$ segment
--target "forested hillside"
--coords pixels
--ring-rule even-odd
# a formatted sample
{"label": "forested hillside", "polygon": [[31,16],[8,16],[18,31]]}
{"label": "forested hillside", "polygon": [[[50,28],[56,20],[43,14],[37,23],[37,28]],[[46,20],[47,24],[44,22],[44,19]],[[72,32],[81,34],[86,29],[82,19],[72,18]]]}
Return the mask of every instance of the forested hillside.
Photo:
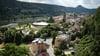
{"label": "forested hillside", "polygon": [[76,48],[75,52],[76,50],[76,55],[74,56],[100,56],[100,6],[97,10],[97,11],[92,18],[89,19],[84,22],[84,27],[82,33],[82,37],[84,38],[82,38],[80,43],[74,47]]}
{"label": "forested hillside", "polygon": [[18,18],[25,18],[29,17],[27,18],[31,17],[32,18],[40,16],[50,16],[59,15],[65,12],[69,12],[82,13],[82,12],[85,13],[94,13],[95,11],[95,9],[87,9],[81,6],[79,6],[75,8],[61,6],[55,5],[42,4],[36,3],[31,3],[21,2],[14,0],[0,0],[0,19],[13,19],[14,20]]}

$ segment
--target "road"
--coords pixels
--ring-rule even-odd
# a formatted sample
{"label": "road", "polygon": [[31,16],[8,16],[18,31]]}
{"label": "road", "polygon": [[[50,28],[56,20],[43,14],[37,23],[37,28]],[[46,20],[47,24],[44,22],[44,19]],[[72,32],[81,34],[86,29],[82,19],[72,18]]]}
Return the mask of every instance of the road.
{"label": "road", "polygon": [[48,38],[47,40],[46,38],[46,43],[48,46],[47,51],[49,55],[50,56],[55,56],[54,53],[54,51],[52,47],[52,38]]}

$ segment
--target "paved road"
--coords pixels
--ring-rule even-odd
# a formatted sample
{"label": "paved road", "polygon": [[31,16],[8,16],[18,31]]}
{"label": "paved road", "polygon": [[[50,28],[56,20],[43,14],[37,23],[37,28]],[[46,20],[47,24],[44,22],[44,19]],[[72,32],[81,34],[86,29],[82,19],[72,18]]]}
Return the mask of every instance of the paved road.
{"label": "paved road", "polygon": [[48,38],[50,39],[46,39],[46,42],[48,46],[47,51],[49,55],[50,56],[55,56],[54,53],[54,51],[52,47],[52,38]]}

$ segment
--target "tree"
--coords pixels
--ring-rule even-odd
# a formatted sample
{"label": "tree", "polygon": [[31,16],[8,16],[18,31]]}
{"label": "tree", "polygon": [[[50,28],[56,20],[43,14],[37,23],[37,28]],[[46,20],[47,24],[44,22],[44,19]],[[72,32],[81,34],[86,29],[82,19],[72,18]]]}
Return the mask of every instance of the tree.
{"label": "tree", "polygon": [[62,29],[61,27],[62,32],[66,34],[66,31],[68,31],[68,23],[64,22],[62,24]]}
{"label": "tree", "polygon": [[64,50],[68,48],[67,45],[67,41],[62,41],[59,46],[59,49]]}
{"label": "tree", "polygon": [[58,35],[58,32],[56,31],[52,31],[51,34],[52,38],[53,36],[52,44],[54,44],[56,36]]}
{"label": "tree", "polygon": [[15,11],[16,4],[15,6],[16,3],[16,0],[0,0],[0,18],[5,19],[14,19]]}
{"label": "tree", "polygon": [[20,54],[17,56],[29,56],[29,47],[27,45],[21,44],[23,45],[20,45],[18,49],[17,48],[17,52]]}
{"label": "tree", "polygon": [[15,43],[18,45],[22,43],[22,39],[23,39],[20,31],[16,32],[15,31],[14,42]]}
{"label": "tree", "polygon": [[53,17],[51,17],[50,16],[49,23],[53,23],[54,21]]}
{"label": "tree", "polygon": [[[75,56],[100,56],[100,37],[99,39],[100,35],[100,18],[99,20],[100,16],[100,6],[97,10],[97,11],[94,16],[85,22],[85,26],[83,27],[86,29],[82,32],[84,33],[80,42],[80,43],[75,46],[75,52],[76,50]],[[80,51],[81,51],[81,52],[80,53]]]}
{"label": "tree", "polygon": [[21,44],[22,42],[22,38],[23,36],[20,31],[14,29],[11,29],[7,30],[4,34],[4,42],[7,43],[12,43]]}
{"label": "tree", "polygon": [[54,48],[54,52],[55,56],[59,56],[63,53],[62,52],[60,49],[56,48],[55,50]]}
{"label": "tree", "polygon": [[55,37],[59,34],[58,33],[57,31],[51,31],[51,37]]}
{"label": "tree", "polygon": [[8,30],[3,34],[5,35],[4,40],[5,43],[14,42],[14,39],[15,35],[14,37],[15,33],[13,30]]}
{"label": "tree", "polygon": [[2,27],[1,26],[0,31],[3,33],[9,29],[6,27]]}
{"label": "tree", "polygon": [[[93,41],[92,43],[93,39],[93,36],[91,35],[86,35],[88,36],[84,36],[81,40],[83,40],[78,44],[75,46],[75,52],[76,50],[75,56],[79,55],[77,56],[84,56],[82,55],[87,56],[95,56],[94,53],[95,52],[91,49],[93,49],[93,45],[95,45]],[[80,53],[80,51],[81,51],[81,52]]]}
{"label": "tree", "polygon": [[0,45],[3,41],[4,43],[4,35],[0,30]]}
{"label": "tree", "polygon": [[68,28],[68,23],[64,22],[66,23],[62,23],[62,25],[64,28]]}
{"label": "tree", "polygon": [[24,44],[25,43],[29,43],[29,42],[33,41],[34,37],[33,35],[29,34],[30,35],[26,35],[23,39]]}
{"label": "tree", "polygon": [[53,50],[55,51],[54,52],[55,56],[66,56],[63,51],[57,48]]}
{"label": "tree", "polygon": [[16,46],[16,45],[11,43],[7,43],[3,48],[3,50],[0,50],[0,56],[27,56],[25,55],[29,56],[29,49],[26,45]]}
{"label": "tree", "polygon": [[62,21],[60,22],[62,23],[66,22],[66,13],[64,12]]}

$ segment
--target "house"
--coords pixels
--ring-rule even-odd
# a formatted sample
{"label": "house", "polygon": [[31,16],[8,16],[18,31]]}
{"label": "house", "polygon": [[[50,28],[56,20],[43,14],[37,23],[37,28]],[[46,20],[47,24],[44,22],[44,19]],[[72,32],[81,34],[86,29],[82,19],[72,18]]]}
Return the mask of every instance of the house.
{"label": "house", "polygon": [[36,38],[36,39],[32,41],[32,48],[31,48],[34,54],[36,55],[40,54],[39,55],[45,52],[46,52],[46,46],[44,42],[44,39],[38,38]]}
{"label": "house", "polygon": [[64,41],[69,41],[70,40],[69,35],[65,34],[63,34],[56,36],[56,37],[54,45],[55,48],[58,48],[61,42]]}

